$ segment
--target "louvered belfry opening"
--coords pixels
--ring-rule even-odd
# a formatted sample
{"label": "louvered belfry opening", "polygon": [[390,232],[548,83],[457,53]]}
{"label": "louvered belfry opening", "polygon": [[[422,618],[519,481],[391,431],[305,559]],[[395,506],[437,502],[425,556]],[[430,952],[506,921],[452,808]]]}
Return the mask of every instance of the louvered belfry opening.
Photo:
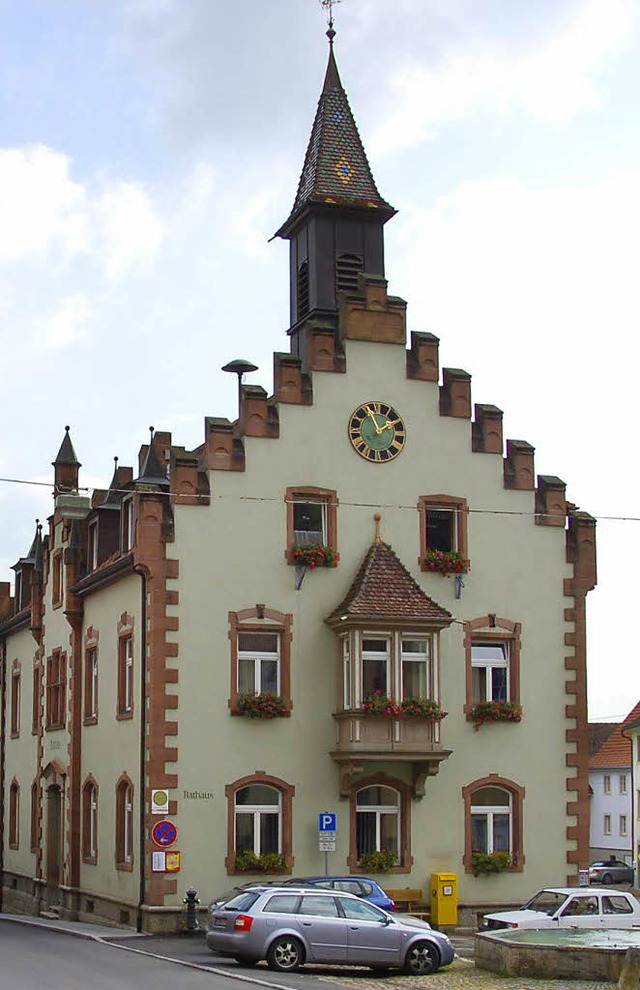
{"label": "louvered belfry opening", "polygon": [[309,270],[308,261],[304,260],[298,267],[297,280],[297,317],[301,318],[308,314],[309,310]]}
{"label": "louvered belfry opening", "polygon": [[336,287],[336,297],[340,291],[351,293],[356,292],[358,285],[358,273],[363,271],[363,259],[361,255],[344,253],[338,256],[336,260],[336,271],[335,275]]}

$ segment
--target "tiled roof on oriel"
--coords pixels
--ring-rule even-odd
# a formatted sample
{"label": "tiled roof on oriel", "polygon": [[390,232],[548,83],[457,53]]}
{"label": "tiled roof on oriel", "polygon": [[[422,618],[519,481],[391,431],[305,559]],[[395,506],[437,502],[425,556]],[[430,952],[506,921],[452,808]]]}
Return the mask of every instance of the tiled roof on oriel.
{"label": "tiled roof on oriel", "polygon": [[388,219],[396,211],[379,195],[346,94],[342,86],[333,52],[331,47],[324,84],[318,105],[293,208],[288,219],[278,233],[281,234],[304,209],[310,203],[361,207],[379,211]]}
{"label": "tiled roof on oriel", "polygon": [[399,559],[391,547],[377,538],[368,551],[346,597],[327,619],[327,622],[353,617],[366,619],[429,620],[438,625],[449,625],[452,620],[451,614],[426,595]]}

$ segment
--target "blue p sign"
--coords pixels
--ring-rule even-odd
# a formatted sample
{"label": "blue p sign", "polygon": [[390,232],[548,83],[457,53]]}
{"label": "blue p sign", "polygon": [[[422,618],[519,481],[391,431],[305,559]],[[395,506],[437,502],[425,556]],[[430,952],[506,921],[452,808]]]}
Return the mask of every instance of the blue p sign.
{"label": "blue p sign", "polygon": [[319,814],[319,822],[318,827],[320,832],[327,831],[336,831],[336,813],[330,813],[328,812]]}

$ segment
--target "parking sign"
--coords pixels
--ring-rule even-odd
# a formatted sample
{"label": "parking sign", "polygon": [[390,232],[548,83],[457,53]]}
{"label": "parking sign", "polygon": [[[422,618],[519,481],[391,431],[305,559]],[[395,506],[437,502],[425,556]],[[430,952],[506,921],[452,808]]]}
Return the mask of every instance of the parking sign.
{"label": "parking sign", "polygon": [[326,812],[324,813],[320,813],[318,817],[319,820],[318,827],[319,832],[336,832],[336,821],[337,817],[336,813],[330,812]]}

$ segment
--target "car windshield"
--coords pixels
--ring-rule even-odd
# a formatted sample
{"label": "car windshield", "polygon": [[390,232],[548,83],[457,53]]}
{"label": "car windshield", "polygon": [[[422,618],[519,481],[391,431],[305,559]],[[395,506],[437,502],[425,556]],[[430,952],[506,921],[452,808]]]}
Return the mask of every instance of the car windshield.
{"label": "car windshield", "polygon": [[259,897],[262,892],[258,891],[245,891],[238,894],[230,900],[222,905],[223,910],[234,911],[247,911],[255,902]]}
{"label": "car windshield", "polygon": [[568,895],[557,891],[547,890],[541,890],[536,895],[523,905],[523,909],[527,909],[543,913],[552,916],[566,900]]}

